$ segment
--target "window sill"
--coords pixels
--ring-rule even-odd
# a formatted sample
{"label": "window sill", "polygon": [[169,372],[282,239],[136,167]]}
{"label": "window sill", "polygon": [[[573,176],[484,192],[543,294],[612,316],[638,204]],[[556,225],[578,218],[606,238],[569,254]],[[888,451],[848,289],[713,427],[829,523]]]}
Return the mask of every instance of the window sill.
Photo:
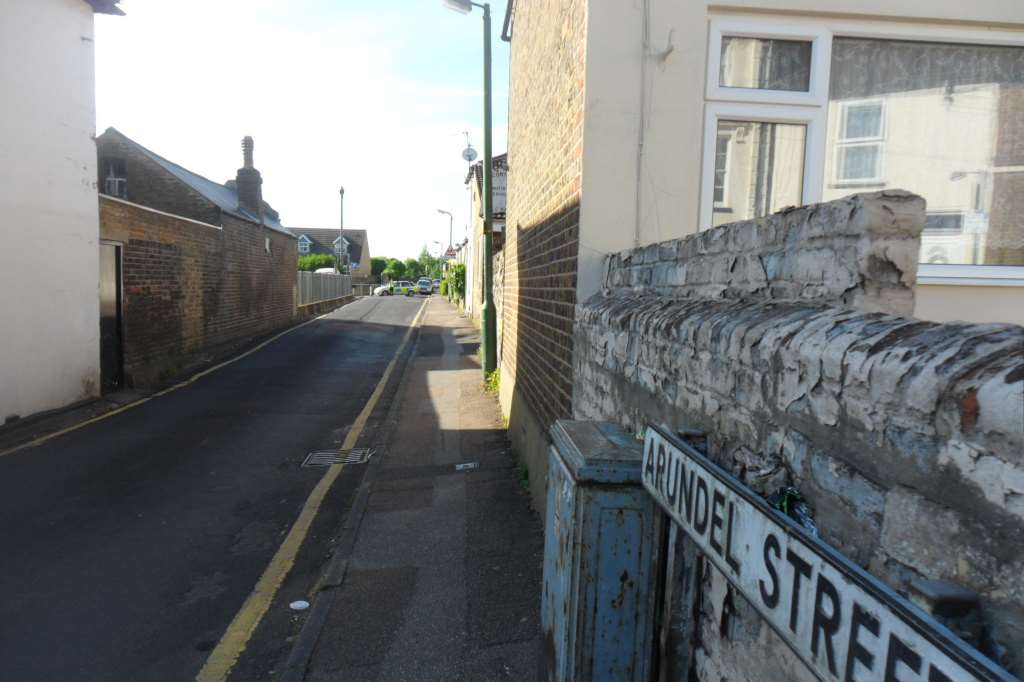
{"label": "window sill", "polygon": [[917,283],[924,285],[984,286],[1019,287],[1024,287],[1024,266],[947,265],[929,264],[919,264]]}
{"label": "window sill", "polygon": [[861,180],[835,181],[829,184],[829,189],[861,189],[876,188],[880,189],[884,188],[888,183],[884,180]]}

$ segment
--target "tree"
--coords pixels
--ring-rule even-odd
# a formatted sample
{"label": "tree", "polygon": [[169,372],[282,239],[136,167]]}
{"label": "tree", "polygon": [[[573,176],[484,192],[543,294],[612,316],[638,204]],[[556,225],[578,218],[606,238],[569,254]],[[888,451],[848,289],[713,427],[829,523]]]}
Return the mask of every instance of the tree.
{"label": "tree", "polygon": [[431,279],[440,279],[442,271],[442,262],[441,258],[432,256],[424,245],[419,257],[419,261],[422,266],[423,275]]}
{"label": "tree", "polygon": [[384,257],[371,257],[371,274],[374,278],[378,278],[384,271],[388,263],[388,258]]}
{"label": "tree", "polygon": [[420,278],[423,273],[423,269],[421,264],[416,258],[408,258],[405,260],[406,272],[407,278],[413,280]]}
{"label": "tree", "polygon": [[401,279],[406,276],[406,264],[396,258],[391,258],[382,272],[390,281]]}

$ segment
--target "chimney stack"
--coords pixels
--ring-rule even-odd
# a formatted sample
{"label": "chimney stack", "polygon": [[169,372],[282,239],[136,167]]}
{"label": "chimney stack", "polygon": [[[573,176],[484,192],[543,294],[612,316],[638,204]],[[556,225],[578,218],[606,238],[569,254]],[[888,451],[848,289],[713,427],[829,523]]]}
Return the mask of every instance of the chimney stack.
{"label": "chimney stack", "polygon": [[238,196],[239,208],[257,217],[261,224],[263,219],[263,207],[261,187],[262,181],[260,173],[253,167],[253,157],[254,141],[249,135],[242,139],[243,161],[243,167],[238,170],[236,176],[236,189]]}

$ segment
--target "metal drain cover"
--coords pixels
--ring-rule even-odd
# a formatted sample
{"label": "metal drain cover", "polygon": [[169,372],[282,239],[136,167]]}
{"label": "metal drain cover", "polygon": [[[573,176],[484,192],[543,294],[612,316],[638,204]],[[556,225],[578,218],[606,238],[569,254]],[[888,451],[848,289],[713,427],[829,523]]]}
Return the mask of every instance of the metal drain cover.
{"label": "metal drain cover", "polygon": [[330,466],[336,464],[347,464],[351,463],[356,464],[366,463],[374,453],[370,448],[356,448],[345,450],[326,450],[309,452],[302,465],[304,467]]}

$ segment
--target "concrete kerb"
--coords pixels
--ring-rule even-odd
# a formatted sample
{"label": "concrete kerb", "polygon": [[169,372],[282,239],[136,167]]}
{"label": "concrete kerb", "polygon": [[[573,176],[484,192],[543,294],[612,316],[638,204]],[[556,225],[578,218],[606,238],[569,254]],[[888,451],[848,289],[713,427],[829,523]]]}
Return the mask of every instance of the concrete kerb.
{"label": "concrete kerb", "polygon": [[369,494],[396,428],[398,410],[409,379],[412,362],[418,351],[420,330],[423,317],[417,320],[413,342],[409,344],[399,361],[402,369],[392,381],[397,382],[385,415],[371,441],[372,447],[378,454],[369,461],[351,507],[343,519],[337,535],[339,539],[338,546],[325,568],[314,589],[309,613],[301,627],[278,678],[278,682],[303,682],[310,662],[339,588],[343,586],[360,527],[366,512]]}

